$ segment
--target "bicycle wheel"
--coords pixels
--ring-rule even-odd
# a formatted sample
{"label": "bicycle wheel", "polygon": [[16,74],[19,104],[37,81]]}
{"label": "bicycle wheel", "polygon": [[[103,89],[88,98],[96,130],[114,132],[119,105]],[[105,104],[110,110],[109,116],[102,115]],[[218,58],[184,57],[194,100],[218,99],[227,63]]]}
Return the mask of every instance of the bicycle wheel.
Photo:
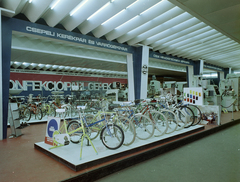
{"label": "bicycle wheel", "polygon": [[47,111],[46,107],[42,105],[41,108],[43,117],[45,117],[47,113]]}
{"label": "bicycle wheel", "polygon": [[158,137],[164,135],[166,132],[168,128],[168,124],[167,119],[164,115],[163,113],[156,111],[150,111],[150,119],[152,119],[155,127],[154,136]]}
{"label": "bicycle wheel", "polygon": [[192,110],[194,114],[194,123],[193,121],[192,126],[198,125],[201,121],[202,119],[202,113],[200,109],[195,105],[187,105],[191,110],[192,108]]}
{"label": "bicycle wheel", "polygon": [[89,136],[91,140],[92,140],[96,139],[99,135],[102,127],[100,123],[97,123],[95,124],[96,121],[94,119],[94,115],[90,114],[86,114],[88,115],[84,116],[85,121],[86,120],[88,127],[86,129]]}
{"label": "bicycle wheel", "polygon": [[175,131],[178,126],[178,120],[176,115],[173,111],[166,109],[161,109],[160,112],[166,117],[168,124],[168,128],[166,132],[166,134],[169,134]]}
{"label": "bicycle wheel", "polygon": [[38,109],[37,107],[35,115],[36,119],[41,120],[43,116],[42,111],[39,107]]}
{"label": "bicycle wheel", "polygon": [[102,130],[100,136],[101,142],[102,140],[103,145],[109,149],[113,150],[117,149],[122,146],[122,145],[124,141],[124,134],[121,128],[118,126],[114,124],[107,124]]}
{"label": "bicycle wheel", "polygon": [[23,118],[24,121],[29,121],[31,118],[31,113],[30,109],[26,108],[23,108],[23,116],[24,120]]}
{"label": "bicycle wheel", "polygon": [[181,110],[185,113],[186,117],[185,121],[186,123],[187,124],[183,127],[187,128],[191,126],[192,126],[192,125],[194,121],[194,117],[195,119],[193,111],[187,106],[181,106],[180,109]]}
{"label": "bicycle wheel", "polygon": [[184,111],[177,108],[174,108],[174,111],[176,115],[178,118],[177,117],[178,121],[178,124],[176,130],[177,131],[181,130],[182,129],[188,124],[188,120],[190,119],[186,113]]}
{"label": "bicycle wheel", "polygon": [[48,115],[54,117],[56,117],[56,109],[54,107],[50,106],[49,105],[48,111]]}
{"label": "bicycle wheel", "polygon": [[124,141],[123,145],[128,146],[132,144],[135,140],[136,134],[135,127],[132,121],[129,119],[125,117],[121,117],[121,116],[119,117],[114,119],[113,122],[115,124],[119,126],[120,126],[124,133]]}
{"label": "bicycle wheel", "polygon": [[[82,130],[75,131],[76,130],[81,127],[81,124],[77,121],[72,121],[68,124],[67,129],[67,131],[69,135],[70,139],[71,142],[76,144],[80,142],[83,132]],[[74,130],[75,132],[73,132]],[[72,132],[74,133],[71,133]]]}
{"label": "bicycle wheel", "polygon": [[136,133],[136,137],[142,140],[144,140],[148,139],[153,136],[154,132],[154,125],[153,121],[146,116],[139,113],[137,114],[135,114],[131,119],[132,121],[135,125]]}

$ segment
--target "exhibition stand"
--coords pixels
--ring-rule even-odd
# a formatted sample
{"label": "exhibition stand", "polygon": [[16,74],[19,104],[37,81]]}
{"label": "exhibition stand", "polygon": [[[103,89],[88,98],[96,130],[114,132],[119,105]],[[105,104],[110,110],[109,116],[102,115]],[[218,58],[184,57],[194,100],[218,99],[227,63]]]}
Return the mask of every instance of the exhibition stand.
{"label": "exhibition stand", "polygon": [[39,142],[34,144],[35,149],[36,149],[65,165],[75,171],[79,171],[91,167],[115,160],[119,160],[128,156],[129,155],[136,155],[136,153],[140,153],[146,150],[148,150],[171,141],[176,140],[180,138],[191,134],[200,131],[204,130],[204,125],[197,125],[187,128],[183,129],[179,131],[176,131],[170,134],[165,134],[160,137],[152,137],[147,140],[139,140],[137,137],[134,143],[129,146],[122,146],[116,150],[110,150],[105,147],[102,143],[99,138],[92,141],[98,153],[97,155],[91,146],[91,145],[87,146],[87,142],[88,141],[84,140],[83,153],[81,161],[80,158],[80,144],[75,144],[71,143],[68,145],[52,149],[50,149],[52,146],[43,142]]}

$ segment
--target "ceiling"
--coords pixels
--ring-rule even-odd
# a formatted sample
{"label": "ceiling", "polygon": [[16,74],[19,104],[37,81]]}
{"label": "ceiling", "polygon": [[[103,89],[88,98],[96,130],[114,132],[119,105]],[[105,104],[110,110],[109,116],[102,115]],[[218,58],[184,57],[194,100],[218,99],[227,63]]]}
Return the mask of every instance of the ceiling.
{"label": "ceiling", "polygon": [[[7,9],[1,13],[9,17],[23,18],[29,21],[37,23],[44,20],[48,26],[53,27],[63,26],[67,31],[79,31],[83,34],[127,44],[132,46],[147,45],[154,51],[188,59],[195,60],[203,59],[205,62],[226,68],[230,67],[234,70],[240,70],[240,6],[240,0],[162,0],[70,0],[0,0],[0,7]],[[27,57],[40,56],[39,53],[20,50],[12,50],[12,61],[21,61],[30,62]],[[106,62],[102,68],[99,64],[94,64],[94,60],[81,59],[83,64],[87,68],[86,62],[91,63],[87,65],[95,65],[93,69],[110,69],[118,71],[119,63]],[[54,62],[47,63],[54,65],[62,59],[72,59],[76,60],[76,58],[60,57],[56,55],[44,54],[48,59]],[[162,74],[170,74],[175,75],[178,73],[167,71],[159,71],[159,69],[150,68],[149,73],[161,75]],[[76,66],[72,60],[70,66]],[[60,63],[69,64],[67,60]],[[29,55],[20,57],[18,55],[25,54]],[[179,74],[184,75],[181,71]]]}

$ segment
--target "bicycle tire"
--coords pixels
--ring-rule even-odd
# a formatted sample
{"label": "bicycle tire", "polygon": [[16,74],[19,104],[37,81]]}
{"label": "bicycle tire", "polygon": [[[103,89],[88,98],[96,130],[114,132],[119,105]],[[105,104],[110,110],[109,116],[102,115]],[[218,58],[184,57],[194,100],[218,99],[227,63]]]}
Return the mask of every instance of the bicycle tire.
{"label": "bicycle tire", "polygon": [[[81,140],[82,134],[83,136],[83,132],[84,131],[80,130],[78,131],[77,131],[71,134],[69,134],[70,140],[72,143],[76,144],[80,142]],[[77,121],[71,121],[67,126],[67,132],[69,133],[81,127],[81,124]]]}
{"label": "bicycle tire", "polygon": [[[102,124],[99,123],[95,124],[92,126],[86,128],[90,139],[92,140],[96,139],[99,135],[101,131],[102,126],[100,125]],[[97,121],[93,120],[94,119],[94,115],[90,114],[86,114],[88,115],[84,116],[85,121],[86,119],[87,125],[91,125]]]}
{"label": "bicycle tire", "polygon": [[56,109],[54,107],[50,106],[48,108],[48,115],[54,117],[56,117]]}
{"label": "bicycle tire", "polygon": [[24,108],[23,113],[24,122],[25,121],[29,121],[31,118],[31,113],[30,109],[26,108]]}
{"label": "bicycle tire", "polygon": [[131,118],[131,119],[134,124],[135,124],[136,136],[138,138],[142,140],[144,140],[148,139],[152,137],[154,133],[154,124],[152,120],[148,117],[140,113],[136,114]]}
{"label": "bicycle tire", "polygon": [[202,113],[200,109],[195,105],[192,105],[188,104],[190,105],[186,105],[191,108],[194,114],[194,121],[192,125],[193,126],[197,125],[201,122],[202,118]]}
{"label": "bicycle tire", "polygon": [[158,111],[153,110],[151,111],[150,112],[151,116],[150,119],[152,119],[155,127],[154,136],[157,137],[161,136],[165,134],[168,128],[168,124],[167,119],[162,113]]}
{"label": "bicycle tire", "polygon": [[194,120],[195,116],[194,118],[194,114],[192,110],[192,109],[187,106],[181,106],[180,109],[184,111],[187,115],[187,122],[184,128],[188,128],[193,125]]}
{"label": "bicycle tire", "polygon": [[178,117],[177,120],[178,118],[178,124],[176,130],[177,131],[182,130],[188,123],[188,119],[189,119],[187,114],[182,110],[178,108],[174,108],[174,111]]}
{"label": "bicycle tire", "polygon": [[36,119],[41,120],[43,116],[42,111],[39,107],[38,109],[37,107],[35,115]]}
{"label": "bicycle tire", "polygon": [[172,111],[168,109],[161,109],[160,112],[163,113],[167,120],[168,124],[168,128],[166,132],[166,134],[169,134],[174,132],[174,130],[175,132],[178,125],[178,120],[176,114]]}
{"label": "bicycle tire", "polygon": [[100,138],[104,146],[109,149],[114,150],[118,149],[119,148],[123,145],[124,139],[124,133],[122,129],[118,126],[114,124],[107,124],[102,130],[100,136]]}
{"label": "bicycle tire", "polygon": [[115,124],[119,126],[120,126],[124,133],[124,141],[123,145],[128,146],[132,144],[135,140],[136,136],[136,132],[135,127],[132,121],[126,117],[121,116],[119,117],[114,119],[113,122]]}

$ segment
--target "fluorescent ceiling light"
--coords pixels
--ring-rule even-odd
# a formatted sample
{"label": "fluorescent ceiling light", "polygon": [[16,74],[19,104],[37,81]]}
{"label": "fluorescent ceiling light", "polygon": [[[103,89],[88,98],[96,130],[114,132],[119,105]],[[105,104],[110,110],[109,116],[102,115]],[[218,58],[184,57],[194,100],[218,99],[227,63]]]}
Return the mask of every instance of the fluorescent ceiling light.
{"label": "fluorescent ceiling light", "polygon": [[147,9],[141,13],[139,14],[141,15],[147,11],[151,9],[156,6],[164,0],[161,0],[161,1]]}
{"label": "fluorescent ceiling light", "polygon": [[55,9],[54,8],[60,1],[61,0],[57,0],[53,5],[51,8],[51,9]]}
{"label": "fluorescent ceiling light", "polygon": [[32,0],[29,0],[29,3],[32,3]]}
{"label": "fluorescent ceiling light", "polygon": [[140,0],[136,0],[135,2],[131,4],[127,7],[125,8],[128,9],[129,8],[136,3],[138,3],[136,2]]}
{"label": "fluorescent ceiling light", "polygon": [[94,16],[101,11],[111,3],[111,1],[110,1],[107,3],[97,11],[88,18],[86,19],[88,20],[92,18]]}
{"label": "fluorescent ceiling light", "polygon": [[118,13],[116,14],[112,17],[107,20],[100,25],[102,25],[106,23],[118,15],[124,11],[126,10],[124,9],[122,10]]}
{"label": "fluorescent ceiling light", "polygon": [[116,29],[117,29],[124,25],[130,21],[131,21],[141,15],[136,15],[136,16],[132,18],[124,23],[115,28]]}
{"label": "fluorescent ceiling light", "polygon": [[219,75],[216,73],[210,73],[208,74],[203,74],[203,77],[208,77],[215,78]]}
{"label": "fluorescent ceiling light", "polygon": [[71,16],[77,12],[88,0],[84,0],[80,3],[79,3],[77,7],[73,9],[70,13],[70,17]]}

